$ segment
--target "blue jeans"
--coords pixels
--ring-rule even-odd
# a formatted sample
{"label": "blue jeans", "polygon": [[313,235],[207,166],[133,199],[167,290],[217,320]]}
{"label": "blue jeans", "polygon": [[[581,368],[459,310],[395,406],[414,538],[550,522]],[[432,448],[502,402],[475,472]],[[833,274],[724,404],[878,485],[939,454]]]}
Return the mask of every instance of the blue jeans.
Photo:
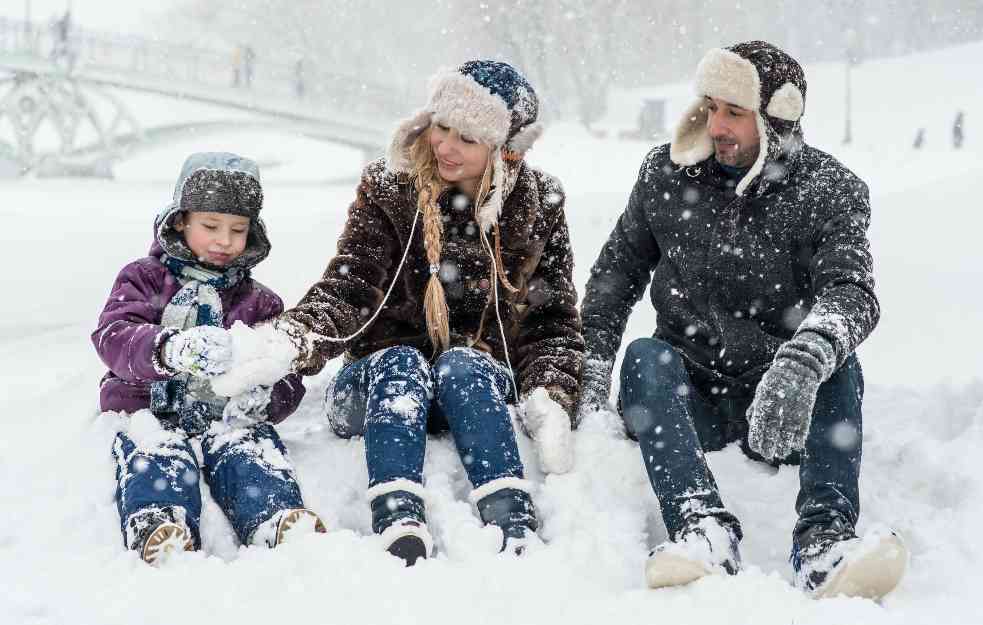
{"label": "blue jeans", "polygon": [[266,423],[259,423],[246,428],[208,429],[202,438],[203,462],[200,467],[187,435],[181,429],[165,430],[142,448],[124,432],[118,433],[113,446],[117,483],[116,498],[125,544],[132,548],[127,539],[127,523],[131,516],[153,509],[170,508],[181,509],[196,546],[200,546],[201,497],[198,477],[202,473],[213,497],[228,518],[242,543],[247,544],[257,526],[283,510],[304,507],[300,490],[285,448],[274,428]]}
{"label": "blue jeans", "polygon": [[[620,405],[628,433],[638,440],[650,481],[659,500],[667,529],[672,539],[683,528],[688,515],[715,515],[735,526],[738,521],[724,509],[714,478],[705,461],[704,452],[718,450],[735,441],[739,441],[745,454],[756,460],[764,460],[748,447],[746,411],[754,397],[703,396],[693,384],[679,354],[666,342],[652,338],[642,338],[630,343],[622,365]],[[799,520],[792,535],[794,540],[813,526],[844,526],[851,532],[859,516],[859,479],[862,431],[861,406],[864,386],[861,368],[855,355],[851,355],[837,372],[820,386],[804,453],[795,453],[776,464],[799,464],[800,488],[796,504]]]}
{"label": "blue jeans", "polygon": [[514,396],[507,370],[483,352],[468,348],[453,348],[440,355],[432,366],[419,350],[405,345],[382,350],[344,367],[328,389],[326,398],[330,423],[335,433],[342,438],[364,435],[370,487],[399,479],[421,483],[427,433],[438,433],[450,430],[468,476],[475,489],[498,478],[512,477],[523,478],[523,470],[507,405]]}

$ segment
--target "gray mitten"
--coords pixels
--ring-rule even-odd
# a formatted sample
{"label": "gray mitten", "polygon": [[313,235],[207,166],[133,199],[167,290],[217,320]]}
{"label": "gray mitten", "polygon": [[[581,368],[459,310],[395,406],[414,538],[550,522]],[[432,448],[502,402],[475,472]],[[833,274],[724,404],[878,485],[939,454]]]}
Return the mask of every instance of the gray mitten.
{"label": "gray mitten", "polygon": [[213,377],[224,373],[231,364],[233,355],[231,334],[226,329],[213,326],[197,326],[179,332],[167,339],[160,352],[163,364],[174,371],[198,377]]}
{"label": "gray mitten", "polygon": [[828,339],[815,332],[802,330],[779,348],[771,365],[757,386],[754,399],[747,413],[749,424],[748,442],[751,449],[767,459],[783,459],[794,451],[804,449],[820,384],[824,382],[832,375],[836,362],[835,349]]}
{"label": "gray mitten", "polygon": [[607,408],[611,389],[611,373],[614,362],[589,357],[585,360],[582,379],[580,400],[577,410],[576,420],[579,424],[586,416]]}

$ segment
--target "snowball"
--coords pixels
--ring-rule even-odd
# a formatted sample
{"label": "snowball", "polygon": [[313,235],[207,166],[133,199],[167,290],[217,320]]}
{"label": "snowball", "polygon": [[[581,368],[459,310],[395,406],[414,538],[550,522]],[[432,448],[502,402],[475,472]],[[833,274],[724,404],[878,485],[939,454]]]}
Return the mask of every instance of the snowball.
{"label": "snowball", "polygon": [[298,354],[296,349],[290,339],[267,324],[252,328],[238,321],[229,330],[232,336],[233,354],[232,364],[226,373],[211,379],[212,389],[217,395],[231,397],[244,392],[258,385],[271,386],[291,372],[291,367]]}

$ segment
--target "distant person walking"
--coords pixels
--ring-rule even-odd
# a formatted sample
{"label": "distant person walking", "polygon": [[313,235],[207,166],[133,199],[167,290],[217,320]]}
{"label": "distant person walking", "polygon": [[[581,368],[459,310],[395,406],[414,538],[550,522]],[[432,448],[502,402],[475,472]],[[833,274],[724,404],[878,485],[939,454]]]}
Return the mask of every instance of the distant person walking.
{"label": "distant person walking", "polygon": [[305,78],[305,71],[306,71],[304,58],[302,57],[295,62],[294,70],[295,88],[295,92],[298,98],[303,99],[305,96],[306,91]]}
{"label": "distant person walking", "polygon": [[243,64],[243,74],[245,87],[252,88],[253,72],[256,56],[255,52],[251,46],[248,45],[243,48],[242,58]]}
{"label": "distant person walking", "polygon": [[953,147],[958,150],[962,147],[964,140],[964,111],[958,111],[953,126]]}

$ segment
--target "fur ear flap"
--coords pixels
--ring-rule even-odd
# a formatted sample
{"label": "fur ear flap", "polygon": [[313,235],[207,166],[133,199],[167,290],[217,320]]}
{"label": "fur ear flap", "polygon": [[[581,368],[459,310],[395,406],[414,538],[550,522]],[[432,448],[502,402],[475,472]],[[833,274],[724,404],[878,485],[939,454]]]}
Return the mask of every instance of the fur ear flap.
{"label": "fur ear flap", "polygon": [[415,140],[430,126],[432,113],[425,109],[421,109],[412,116],[399,124],[393,134],[386,156],[388,170],[399,173],[407,173],[412,169],[412,164],[409,149]]}
{"label": "fur ear flap", "polygon": [[504,201],[505,173],[505,165],[502,159],[502,152],[499,148],[492,150],[493,166],[492,185],[493,189],[491,194],[483,206],[479,208],[477,219],[480,227],[486,232],[498,221]]}
{"label": "fur ear flap", "polygon": [[707,129],[707,123],[708,113],[705,99],[701,97],[687,108],[675,129],[670,146],[670,160],[678,165],[685,166],[694,165],[704,160],[713,154],[714,148]]}
{"label": "fur ear flap", "polygon": [[540,122],[535,122],[522,127],[507,143],[505,147],[509,150],[520,153],[526,153],[532,146],[542,135],[544,130],[544,125]]}
{"label": "fur ear flap", "polygon": [[792,82],[786,82],[773,94],[766,108],[766,113],[771,116],[780,119],[793,122],[798,120],[804,112],[804,100],[801,91]]}

